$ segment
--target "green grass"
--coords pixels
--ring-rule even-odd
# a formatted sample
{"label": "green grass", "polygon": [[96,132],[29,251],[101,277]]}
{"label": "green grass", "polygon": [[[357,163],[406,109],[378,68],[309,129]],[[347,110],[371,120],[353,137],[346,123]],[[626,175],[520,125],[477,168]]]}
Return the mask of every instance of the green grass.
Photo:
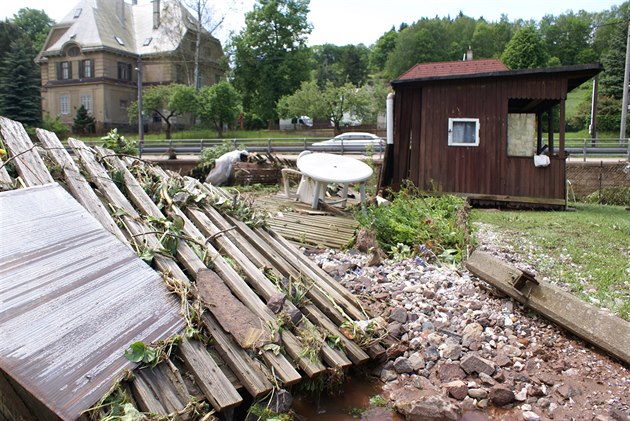
{"label": "green grass", "polygon": [[542,277],[568,285],[569,289],[587,301],[607,308],[630,321],[630,212],[622,207],[586,204],[576,204],[576,212],[524,211],[511,211],[489,212],[475,209],[471,216],[472,220],[493,225],[506,236],[506,247],[522,255],[525,261],[533,265]]}
{"label": "green grass", "polygon": [[592,89],[592,85],[591,83],[585,84],[576,89],[573,90],[567,94],[567,98],[565,104],[566,116],[567,120],[574,116],[576,113],[579,105],[590,98],[590,96]]}

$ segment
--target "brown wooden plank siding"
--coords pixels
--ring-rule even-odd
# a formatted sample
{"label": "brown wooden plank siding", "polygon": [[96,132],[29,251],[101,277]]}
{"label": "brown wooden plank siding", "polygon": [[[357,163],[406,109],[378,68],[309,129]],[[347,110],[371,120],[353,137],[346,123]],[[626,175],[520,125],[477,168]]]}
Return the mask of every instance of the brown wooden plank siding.
{"label": "brown wooden plank siding", "polygon": [[[510,99],[535,99],[561,101],[567,96],[567,78],[547,75],[515,78],[482,78],[471,80],[442,80],[408,84],[396,87],[395,107],[394,168],[392,181],[385,183],[397,190],[406,178],[422,189],[445,192],[561,199],[565,199],[565,161],[553,156],[551,166],[544,168],[535,168],[532,157],[507,157],[507,127],[508,103]],[[480,122],[479,146],[448,146],[448,118],[478,118]]]}

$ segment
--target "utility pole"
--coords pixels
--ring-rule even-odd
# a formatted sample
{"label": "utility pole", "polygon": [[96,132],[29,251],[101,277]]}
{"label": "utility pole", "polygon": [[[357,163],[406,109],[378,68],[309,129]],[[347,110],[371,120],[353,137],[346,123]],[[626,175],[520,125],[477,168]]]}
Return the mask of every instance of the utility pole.
{"label": "utility pole", "polygon": [[137,92],[138,102],[138,135],[140,141],[144,140],[143,113],[143,92],[142,69],[142,62],[141,57],[138,57],[137,66],[135,70],[137,71]]}
{"label": "utility pole", "polygon": [[[628,23],[628,31],[626,43],[626,56],[624,76],[623,89],[621,116],[620,135],[620,140],[625,138],[628,142],[626,135],[626,126],[628,106],[628,87],[629,83],[630,63],[630,20]],[[628,143],[628,159],[630,162],[630,140]]]}

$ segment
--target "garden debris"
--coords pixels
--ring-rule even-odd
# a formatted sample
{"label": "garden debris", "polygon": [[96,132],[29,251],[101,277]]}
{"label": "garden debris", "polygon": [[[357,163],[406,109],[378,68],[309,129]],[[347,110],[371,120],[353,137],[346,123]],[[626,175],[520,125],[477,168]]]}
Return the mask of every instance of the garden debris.
{"label": "garden debris", "polygon": [[[92,395],[76,401],[78,411],[91,410],[87,417],[107,415],[142,416],[137,409],[165,416],[169,413],[190,419],[207,419],[215,411],[228,410],[244,400],[244,392],[257,399],[273,389],[292,385],[307,377],[341,373],[343,368],[364,362],[385,349],[376,342],[365,350],[340,333],[340,325],[368,319],[357,298],[309,261],[300,250],[266,226],[264,217],[244,202],[211,185],[204,185],[127,156],[123,157],[103,148],[92,148],[74,138],[67,141],[76,159],[72,159],[54,133],[36,129],[44,148],[35,147],[20,124],[0,117],[0,127],[7,153],[2,162],[11,162],[11,172],[3,171],[5,164],[0,162],[2,184],[15,188],[19,186],[39,186],[57,180],[108,231],[119,238],[121,247],[128,252],[132,250],[145,261],[131,258],[156,276],[147,263],[160,272],[158,287],[144,289],[171,302],[170,307],[161,306],[144,314],[152,320],[174,328],[168,334],[180,333],[167,341],[175,354],[168,359],[169,352],[157,354],[160,345],[151,345],[155,340],[167,338],[140,330],[141,324],[129,329],[129,333],[145,335],[127,339],[123,334],[116,339],[122,343],[116,355],[129,367],[133,364],[122,355],[128,347],[135,362],[141,344],[153,368],[143,368],[137,378],[126,376],[120,387],[131,392],[116,395],[126,397],[104,399],[94,407],[99,396]],[[261,339],[281,338],[278,343],[263,343],[226,330],[211,311],[203,312],[193,286],[203,284],[203,273],[210,269],[217,275],[216,279],[249,313],[246,331],[261,329]],[[9,375],[9,381],[18,396],[0,408],[16,418],[32,416],[24,403],[33,401],[22,381]],[[83,352],[92,359],[77,358],[84,370],[103,367],[110,376],[97,384],[106,388],[114,384],[115,366],[100,359],[98,352]],[[108,294],[101,294],[70,319],[81,321],[97,302],[108,302]],[[276,315],[267,305],[283,294],[303,296],[293,302],[286,299]],[[60,416],[64,419],[75,419],[79,414],[67,415],[54,407],[39,417]],[[48,373],[63,379],[65,366],[49,365]],[[135,311],[147,300],[134,297],[126,306]],[[169,307],[177,311],[179,306],[182,315],[169,322]],[[225,302],[213,301],[204,296],[211,309],[223,306]],[[46,391],[52,394],[69,386],[61,384]],[[75,264],[71,257],[60,262],[70,269]],[[109,252],[94,254],[104,262],[108,262]],[[22,325],[40,328],[35,320],[25,320]],[[286,290],[278,279],[291,279],[291,286]],[[128,282],[119,292],[129,291],[136,283]],[[32,340],[37,344],[42,335],[32,335]],[[21,247],[22,241],[17,237],[13,247]],[[3,352],[1,368],[7,373]],[[81,340],[81,349],[92,341]],[[109,323],[111,316],[105,316],[100,321]],[[76,394],[62,393],[75,399]]]}

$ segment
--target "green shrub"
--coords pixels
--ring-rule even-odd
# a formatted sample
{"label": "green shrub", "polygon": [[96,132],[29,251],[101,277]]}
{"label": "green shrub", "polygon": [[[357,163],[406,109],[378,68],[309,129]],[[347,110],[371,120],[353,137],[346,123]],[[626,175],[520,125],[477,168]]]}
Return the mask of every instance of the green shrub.
{"label": "green shrub", "polygon": [[613,187],[608,187],[595,191],[584,198],[584,202],[589,203],[595,203],[607,205],[624,206],[630,206],[630,187],[624,186],[617,186]]}
{"label": "green shrub", "polygon": [[107,135],[101,138],[104,142],[103,147],[113,150],[116,154],[130,155],[134,155],[134,156],[138,154],[137,145],[137,141],[128,139],[123,135],[119,135],[117,129],[112,129]]}
{"label": "green shrub", "polygon": [[47,130],[55,133],[60,140],[65,140],[70,133],[70,128],[65,124],[61,120],[59,116],[52,118],[49,113],[46,113],[41,125],[44,130]]}
{"label": "green shrub", "polygon": [[464,198],[454,196],[422,197],[415,188],[407,188],[397,194],[389,206],[369,207],[365,215],[361,214],[357,216],[359,223],[363,226],[374,231],[380,246],[392,256],[407,257],[413,255],[428,259],[435,259],[452,262],[460,262],[468,244],[467,204]]}

